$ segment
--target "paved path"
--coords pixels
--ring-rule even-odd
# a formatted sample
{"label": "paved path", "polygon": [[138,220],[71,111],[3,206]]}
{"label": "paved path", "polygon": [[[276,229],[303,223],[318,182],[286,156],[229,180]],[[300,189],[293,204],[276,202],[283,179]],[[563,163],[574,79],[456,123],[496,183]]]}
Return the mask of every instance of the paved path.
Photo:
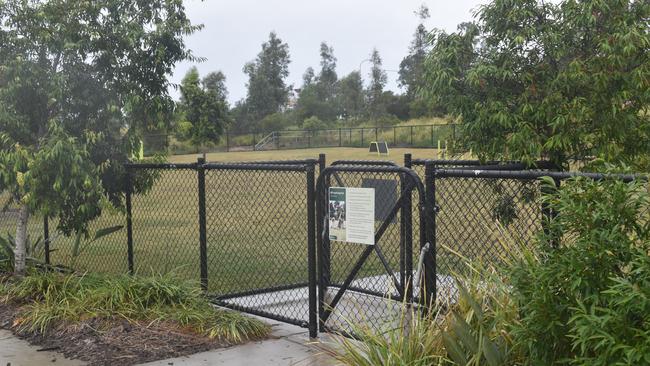
{"label": "paved path", "polygon": [[[208,366],[212,365],[253,366],[258,365],[281,366],[325,366],[334,365],[333,360],[323,354],[318,345],[308,338],[308,333],[306,329],[283,323],[261,318],[260,319],[271,325],[273,330],[271,339],[258,342],[253,342],[225,349],[220,349],[178,358],[163,360],[145,364],[141,366]],[[327,335],[320,334],[320,339],[327,342]]]}
{"label": "paved path", "polygon": [[[204,366],[213,365],[252,366],[256,365],[285,366],[322,366],[333,365],[332,360],[325,356],[309,338],[306,329],[266,319],[263,320],[273,326],[272,338],[263,341],[253,342],[224,349],[219,349],[183,357],[152,362],[143,365],[150,366]],[[0,366],[29,366],[42,365],[65,366],[76,366],[85,365],[80,360],[68,360],[61,354],[50,351],[38,351],[40,347],[31,345],[27,342],[12,335],[10,331],[0,330]],[[321,334],[321,339],[327,336]]]}
{"label": "paved path", "polygon": [[4,330],[0,330],[0,366],[35,366],[39,365],[68,366],[84,365],[81,361],[67,359],[61,354],[49,351],[38,351],[39,347],[30,345],[27,341],[22,340],[14,336],[10,331]]}

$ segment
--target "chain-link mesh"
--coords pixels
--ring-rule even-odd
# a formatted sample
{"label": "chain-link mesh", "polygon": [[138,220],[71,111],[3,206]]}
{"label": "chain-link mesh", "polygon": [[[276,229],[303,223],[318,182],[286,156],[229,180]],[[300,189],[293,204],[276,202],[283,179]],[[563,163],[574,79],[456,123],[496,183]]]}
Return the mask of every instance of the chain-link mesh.
{"label": "chain-link mesh", "polygon": [[[49,224],[50,250],[50,264],[61,266],[83,272],[87,271],[101,273],[119,274],[127,272],[127,245],[125,212],[112,208],[104,208],[101,216],[91,222],[88,229],[88,236],[81,236],[77,239],[76,235],[66,236],[56,230],[58,219],[50,219]],[[95,239],[97,232],[110,231],[111,233],[104,236],[100,236]]]}
{"label": "chain-link mesh", "polygon": [[437,301],[442,302],[455,301],[457,294],[454,277],[465,272],[465,260],[469,260],[476,264],[497,265],[517,247],[530,244],[535,235],[542,229],[543,217],[540,184],[538,180],[493,179],[477,178],[437,178],[435,182],[435,199],[438,210],[436,217],[436,247],[438,284],[437,293]]}
{"label": "chain-link mesh", "polygon": [[160,175],[149,192],[132,196],[132,213],[134,268],[136,273],[145,275],[153,273],[157,274],[173,272],[178,277],[189,280],[199,281],[199,265],[198,182],[196,169],[183,168],[185,169],[155,169]]}
{"label": "chain-link mesh", "polygon": [[231,170],[207,169],[206,174],[206,197],[208,272],[208,292],[214,295],[223,304],[277,317],[284,317],[301,324],[308,322],[308,265],[307,246],[308,242],[307,181],[305,171],[275,170]]}

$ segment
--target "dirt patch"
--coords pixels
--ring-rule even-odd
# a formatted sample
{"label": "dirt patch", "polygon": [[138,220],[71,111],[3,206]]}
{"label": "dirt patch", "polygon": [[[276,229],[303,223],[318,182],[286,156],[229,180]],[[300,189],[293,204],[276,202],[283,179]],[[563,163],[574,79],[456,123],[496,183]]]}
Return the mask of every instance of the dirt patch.
{"label": "dirt patch", "polygon": [[230,346],[226,343],[200,336],[166,323],[147,324],[143,323],[135,323],[119,320],[92,319],[70,326],[61,326],[44,333],[24,331],[18,332],[13,325],[18,314],[18,309],[13,305],[0,303],[0,328],[12,330],[17,336],[26,340],[44,350],[50,350],[62,353],[68,358],[82,360],[96,366],[105,365],[131,365],[187,355]]}

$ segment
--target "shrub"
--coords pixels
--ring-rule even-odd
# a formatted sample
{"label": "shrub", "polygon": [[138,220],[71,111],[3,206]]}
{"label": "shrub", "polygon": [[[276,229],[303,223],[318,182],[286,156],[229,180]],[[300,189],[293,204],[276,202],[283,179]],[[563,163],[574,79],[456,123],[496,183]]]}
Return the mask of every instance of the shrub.
{"label": "shrub", "polygon": [[268,334],[268,327],[259,321],[231,311],[216,309],[205,299],[198,286],[176,280],[169,275],[148,278],[124,275],[120,276],[78,275],[74,274],[66,275],[54,273],[35,273],[22,279],[0,284],[0,300],[14,303],[21,308],[15,324],[22,330],[43,332],[56,326],[76,323],[91,318],[106,320],[120,318],[129,321],[144,321],[148,323],[165,322],[175,323],[181,327],[190,329],[199,334],[229,342],[237,342],[262,337]]}
{"label": "shrub", "polygon": [[560,215],[550,223],[550,231],[542,236],[537,248],[542,261],[523,261],[513,267],[512,281],[521,312],[521,324],[513,329],[518,345],[527,356],[530,364],[549,364],[560,363],[598,365],[647,364],[650,360],[650,264],[648,257],[650,247],[649,210],[648,193],[641,183],[626,183],[616,180],[595,181],[584,178],[569,181],[556,193],[545,198],[550,207]]}
{"label": "shrub", "polygon": [[328,127],[327,123],[326,123],[321,120],[316,116],[311,116],[303,121],[302,128],[306,130],[326,129]]}

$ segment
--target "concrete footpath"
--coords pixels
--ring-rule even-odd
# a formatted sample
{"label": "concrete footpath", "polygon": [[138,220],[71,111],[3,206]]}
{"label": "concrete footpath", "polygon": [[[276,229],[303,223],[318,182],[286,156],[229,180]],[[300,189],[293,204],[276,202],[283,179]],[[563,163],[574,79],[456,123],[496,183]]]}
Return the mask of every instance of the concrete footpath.
{"label": "concrete footpath", "polygon": [[16,337],[9,331],[0,329],[0,366],[25,366],[48,365],[59,365],[72,366],[83,365],[84,363],[80,361],[67,359],[61,354],[55,352],[40,350],[40,347],[31,345],[27,342]]}
{"label": "concrete footpath", "polygon": [[[287,365],[310,366],[325,366],[334,365],[333,360],[322,353],[318,346],[308,338],[308,334],[306,329],[271,320],[263,319],[266,323],[272,326],[273,331],[270,339],[196,354],[183,357],[162,360],[144,364],[148,366],[199,366],[218,365],[249,366],[258,365],[283,366]],[[30,345],[29,343],[14,336],[8,331],[0,329],[0,366],[22,366],[45,365],[73,366],[84,365],[82,361],[65,359],[62,354],[50,351],[39,351],[39,347]],[[327,335],[321,335],[321,340],[326,340]]]}

